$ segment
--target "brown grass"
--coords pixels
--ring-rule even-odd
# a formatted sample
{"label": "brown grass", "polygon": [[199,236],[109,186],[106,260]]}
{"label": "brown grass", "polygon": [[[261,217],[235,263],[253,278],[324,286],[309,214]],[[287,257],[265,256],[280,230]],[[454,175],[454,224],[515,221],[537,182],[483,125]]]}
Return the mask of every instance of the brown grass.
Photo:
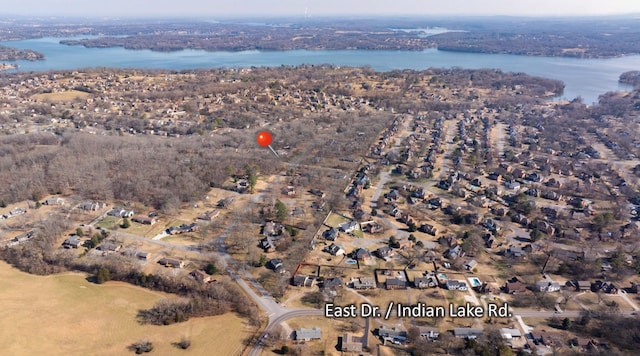
{"label": "brown grass", "polygon": [[33,95],[33,98],[38,100],[55,102],[70,101],[77,98],[86,99],[91,95],[88,93],[75,90],[71,90],[63,92],[55,93],[46,93]]}
{"label": "brown grass", "polygon": [[[240,354],[243,339],[249,336],[250,332],[244,325],[242,320],[233,313],[215,317],[193,319],[185,323],[163,326],[140,325],[136,321],[136,314],[139,309],[148,308],[161,299],[172,296],[117,282],[109,282],[103,285],[89,284],[84,274],[70,273],[43,277],[26,274],[12,268],[4,262],[0,262],[0,297],[3,307],[0,311],[0,325],[3,331],[0,335],[3,354],[18,355],[105,355],[128,354],[126,347],[132,343],[145,339],[154,343],[154,355],[173,355],[180,351],[171,344],[185,337],[191,340],[193,346],[184,354],[199,355],[209,355],[213,349],[219,354],[230,355]],[[224,338],[212,337],[224,334]]]}

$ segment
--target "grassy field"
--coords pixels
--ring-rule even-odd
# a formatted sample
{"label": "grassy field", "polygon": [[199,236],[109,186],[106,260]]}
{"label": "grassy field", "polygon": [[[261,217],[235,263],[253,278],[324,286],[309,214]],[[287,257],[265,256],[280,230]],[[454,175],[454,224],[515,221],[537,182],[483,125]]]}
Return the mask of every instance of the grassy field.
{"label": "grassy field", "polygon": [[[251,335],[242,320],[233,314],[204,318],[197,318],[184,323],[167,326],[140,325],[136,321],[136,314],[139,309],[150,307],[159,300],[171,296],[118,282],[109,282],[100,286],[87,282],[85,275],[72,273],[42,277],[30,275],[16,270],[0,261],[0,304],[4,306],[0,310],[0,343],[3,355],[111,355],[134,354],[127,350],[127,346],[135,342],[146,339],[154,343],[153,355],[212,355],[212,350],[221,355],[238,355],[242,350],[242,340]],[[183,337],[191,339],[191,347],[185,351],[179,350],[171,344],[177,342]],[[215,335],[225,335],[221,339]]]}
{"label": "grassy field", "polygon": [[326,220],[325,225],[329,226],[330,227],[337,227],[341,224],[347,222],[351,221],[350,220],[340,215],[333,213],[331,213],[329,217]]}
{"label": "grassy field", "polygon": [[120,225],[122,223],[122,219],[117,217],[109,216],[105,216],[102,220],[94,225],[98,228],[111,229],[115,227],[116,225]]}
{"label": "grassy field", "polygon": [[66,101],[70,101],[77,98],[85,99],[91,95],[85,92],[74,90],[62,92],[56,93],[50,93],[36,94],[32,97],[39,100],[57,102]]}

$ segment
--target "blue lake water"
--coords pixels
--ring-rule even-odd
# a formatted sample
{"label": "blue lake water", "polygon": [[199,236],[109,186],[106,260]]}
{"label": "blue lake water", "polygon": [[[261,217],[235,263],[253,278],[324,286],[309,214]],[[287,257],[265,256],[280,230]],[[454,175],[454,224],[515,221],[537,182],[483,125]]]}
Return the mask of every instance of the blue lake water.
{"label": "blue lake water", "polygon": [[609,59],[589,59],[522,56],[512,55],[448,52],[431,49],[420,51],[373,51],[367,50],[317,51],[299,50],[268,52],[256,51],[230,52],[208,52],[200,50],[188,50],[166,53],[147,50],[126,50],[122,48],[86,48],[82,46],[69,46],[59,44],[60,38],[44,38],[22,41],[0,42],[3,45],[39,51],[46,55],[46,60],[33,62],[25,61],[17,61],[21,71],[38,71],[103,67],[159,69],[185,69],[231,67],[270,66],[310,64],[329,64],[345,66],[369,66],[373,69],[383,71],[398,69],[424,69],[432,67],[444,68],[459,67],[472,69],[483,68],[497,68],[504,71],[523,72],[529,74],[562,80],[565,84],[565,90],[562,98],[572,99],[580,95],[586,103],[596,102],[599,95],[609,91],[629,90],[630,86],[618,84],[618,77],[623,72],[631,70],[640,70],[640,55],[628,56]]}

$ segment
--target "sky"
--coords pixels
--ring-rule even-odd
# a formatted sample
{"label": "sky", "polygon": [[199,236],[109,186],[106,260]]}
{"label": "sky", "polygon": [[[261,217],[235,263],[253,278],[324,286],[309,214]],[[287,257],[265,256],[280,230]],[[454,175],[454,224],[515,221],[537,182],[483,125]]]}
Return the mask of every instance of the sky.
{"label": "sky", "polygon": [[311,0],[13,0],[2,5],[2,15],[36,16],[128,17],[242,17],[309,16],[314,17],[338,15],[460,15],[566,16],[626,14],[632,13],[640,14],[640,0],[538,0],[532,1],[504,0]]}

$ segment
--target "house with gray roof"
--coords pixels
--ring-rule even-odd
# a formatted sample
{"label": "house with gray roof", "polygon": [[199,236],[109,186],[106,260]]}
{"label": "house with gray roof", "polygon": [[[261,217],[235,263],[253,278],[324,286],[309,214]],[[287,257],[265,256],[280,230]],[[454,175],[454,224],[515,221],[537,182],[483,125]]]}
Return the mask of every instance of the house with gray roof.
{"label": "house with gray roof", "polygon": [[303,328],[297,329],[295,331],[295,340],[299,340],[308,341],[312,340],[321,339],[322,336],[321,329],[317,327],[312,328],[308,329]]}
{"label": "house with gray roof", "polygon": [[458,338],[475,339],[481,336],[483,332],[483,329],[477,328],[454,328],[453,331],[455,337]]}

